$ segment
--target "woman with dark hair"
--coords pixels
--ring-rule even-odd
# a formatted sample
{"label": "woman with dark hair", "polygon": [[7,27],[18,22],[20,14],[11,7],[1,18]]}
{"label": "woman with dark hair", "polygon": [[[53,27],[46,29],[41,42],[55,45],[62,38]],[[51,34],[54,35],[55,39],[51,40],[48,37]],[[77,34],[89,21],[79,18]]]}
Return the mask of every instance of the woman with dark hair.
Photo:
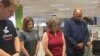
{"label": "woman with dark hair", "polygon": [[87,23],[88,30],[91,37],[91,32],[92,31],[91,27],[92,29],[91,25],[93,25],[93,20],[89,17],[83,17],[83,21],[84,19]]}
{"label": "woman with dark hair", "polygon": [[62,31],[60,29],[60,23],[58,19],[54,17],[55,18],[50,19],[48,23],[48,30],[44,33],[43,38],[42,42],[43,40],[42,44],[43,42],[43,47],[45,52],[45,56],[65,56],[65,52],[66,48],[64,47],[66,47],[65,42],[64,35]]}
{"label": "woman with dark hair", "polygon": [[34,21],[33,21],[32,17],[28,16],[24,18],[23,23],[23,30],[19,32],[19,36],[21,43],[21,53],[22,51],[21,55],[24,56],[32,56],[37,55],[37,53],[39,46],[39,41],[38,32],[37,31],[33,29],[34,25]]}
{"label": "woman with dark hair", "polygon": [[89,17],[83,17],[83,21],[84,19],[89,25],[93,25],[93,20]]}
{"label": "woman with dark hair", "polygon": [[93,25],[93,20],[89,17],[83,17],[83,21],[84,19],[87,23],[87,25],[89,33],[89,37],[86,48],[85,53],[86,56],[89,56],[87,55],[91,56],[92,43],[92,38],[93,40],[92,33],[92,26],[90,25]]}

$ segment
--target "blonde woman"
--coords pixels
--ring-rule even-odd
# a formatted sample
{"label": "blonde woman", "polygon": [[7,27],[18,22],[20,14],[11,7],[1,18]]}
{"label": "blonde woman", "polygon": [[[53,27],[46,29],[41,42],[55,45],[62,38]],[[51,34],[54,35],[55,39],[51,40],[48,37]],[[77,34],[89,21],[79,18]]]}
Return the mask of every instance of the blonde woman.
{"label": "blonde woman", "polygon": [[60,23],[58,19],[57,18],[53,18],[49,20],[48,25],[48,30],[44,33],[42,43],[43,43],[43,47],[45,52],[45,56],[65,56],[65,52],[66,48],[64,47],[66,47],[65,42],[64,35],[62,31],[60,29]]}

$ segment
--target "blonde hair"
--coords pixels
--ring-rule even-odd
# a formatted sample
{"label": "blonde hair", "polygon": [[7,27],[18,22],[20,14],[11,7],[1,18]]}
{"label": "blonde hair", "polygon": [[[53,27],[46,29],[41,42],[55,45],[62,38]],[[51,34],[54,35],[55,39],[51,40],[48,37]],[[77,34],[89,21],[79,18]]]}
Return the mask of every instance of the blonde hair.
{"label": "blonde hair", "polygon": [[51,25],[55,24],[59,24],[58,25],[60,28],[60,22],[58,18],[54,17],[50,19],[47,24],[47,25],[50,30],[53,26]]}
{"label": "blonde hair", "polygon": [[17,0],[11,0],[11,3],[16,6],[19,7],[19,1]]}

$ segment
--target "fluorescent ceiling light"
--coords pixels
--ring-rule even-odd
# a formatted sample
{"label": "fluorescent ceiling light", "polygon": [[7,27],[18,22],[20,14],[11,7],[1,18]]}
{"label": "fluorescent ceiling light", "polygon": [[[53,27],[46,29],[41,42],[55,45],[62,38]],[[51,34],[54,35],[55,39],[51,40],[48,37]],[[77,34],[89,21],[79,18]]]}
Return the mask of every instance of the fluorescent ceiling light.
{"label": "fluorescent ceiling light", "polygon": [[95,0],[90,3],[96,4],[99,2],[96,0]]}
{"label": "fluorescent ceiling light", "polygon": [[39,26],[46,26],[46,23],[39,23]]}
{"label": "fluorescent ceiling light", "polygon": [[57,9],[60,10],[70,10],[70,8],[59,8],[61,9]]}
{"label": "fluorescent ceiling light", "polygon": [[94,7],[84,7],[87,9],[95,9],[97,7],[92,6]]}
{"label": "fluorescent ceiling light", "polygon": [[53,4],[49,5],[54,7],[57,6],[64,6],[64,4]]}

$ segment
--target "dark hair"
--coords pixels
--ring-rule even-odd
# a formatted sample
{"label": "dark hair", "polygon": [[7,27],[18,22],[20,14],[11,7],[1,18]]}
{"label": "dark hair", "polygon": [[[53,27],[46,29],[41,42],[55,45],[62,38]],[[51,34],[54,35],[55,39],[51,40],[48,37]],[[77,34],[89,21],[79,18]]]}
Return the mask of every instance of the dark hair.
{"label": "dark hair", "polygon": [[27,28],[28,30],[27,25],[30,21],[32,21],[34,25],[34,22],[32,18],[33,17],[27,16],[26,16],[23,21],[23,29],[24,31],[28,31]]}
{"label": "dark hair", "polygon": [[83,17],[83,21],[84,19],[89,25],[93,25],[93,20],[89,17]]}
{"label": "dark hair", "polygon": [[4,7],[8,7],[12,5],[12,4],[18,6],[19,5],[17,0],[1,0],[0,3],[3,3]]}
{"label": "dark hair", "polygon": [[11,5],[11,1],[9,0],[4,0],[0,1],[2,4],[3,2],[4,7],[9,7]]}

